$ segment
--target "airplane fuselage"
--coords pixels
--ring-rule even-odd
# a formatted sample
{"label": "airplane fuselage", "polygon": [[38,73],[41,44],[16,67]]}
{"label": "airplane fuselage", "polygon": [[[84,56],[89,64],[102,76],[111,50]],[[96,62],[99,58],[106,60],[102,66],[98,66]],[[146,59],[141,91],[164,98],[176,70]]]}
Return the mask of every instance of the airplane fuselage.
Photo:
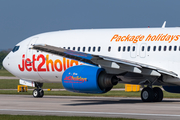
{"label": "airplane fuselage", "polygon": [[44,82],[61,82],[61,77],[64,71],[71,66],[84,64],[80,62],[44,52],[39,51],[30,49],[33,44],[46,44],[67,49],[98,55],[108,56],[137,62],[147,64],[172,71],[180,75],[180,59],[179,55],[180,51],[180,28],[139,28],[137,29],[101,29],[79,30],[73,30],[61,31],[45,33],[33,36],[24,40],[15,46],[20,46],[18,50],[9,54],[5,59],[4,66],[10,66],[8,70],[13,74],[17,76],[22,79],[33,81]]}

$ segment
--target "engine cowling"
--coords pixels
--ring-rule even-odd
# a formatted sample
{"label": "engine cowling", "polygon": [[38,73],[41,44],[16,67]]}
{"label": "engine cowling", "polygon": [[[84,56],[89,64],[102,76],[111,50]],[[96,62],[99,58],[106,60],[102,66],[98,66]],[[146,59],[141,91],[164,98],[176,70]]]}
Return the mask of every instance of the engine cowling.
{"label": "engine cowling", "polygon": [[69,91],[83,93],[105,93],[112,89],[113,85],[115,85],[118,83],[118,79],[115,76],[107,74],[104,69],[94,66],[80,65],[78,66],[74,66],[67,69],[63,74],[62,79],[62,83],[65,89],[66,89]]}
{"label": "engine cowling", "polygon": [[163,86],[163,89],[168,92],[173,93],[180,93],[180,86]]}

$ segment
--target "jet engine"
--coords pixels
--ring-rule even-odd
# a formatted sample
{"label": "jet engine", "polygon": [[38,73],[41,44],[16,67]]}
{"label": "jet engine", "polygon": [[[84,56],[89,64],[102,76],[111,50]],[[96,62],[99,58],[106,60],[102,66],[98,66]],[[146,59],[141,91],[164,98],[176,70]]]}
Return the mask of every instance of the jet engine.
{"label": "jet engine", "polygon": [[96,66],[80,65],[78,66],[74,66],[67,69],[63,74],[62,79],[62,83],[65,89],[69,91],[81,93],[105,93],[111,90],[114,84],[115,86],[118,82],[118,78],[116,76],[109,74],[106,73],[105,70]]}

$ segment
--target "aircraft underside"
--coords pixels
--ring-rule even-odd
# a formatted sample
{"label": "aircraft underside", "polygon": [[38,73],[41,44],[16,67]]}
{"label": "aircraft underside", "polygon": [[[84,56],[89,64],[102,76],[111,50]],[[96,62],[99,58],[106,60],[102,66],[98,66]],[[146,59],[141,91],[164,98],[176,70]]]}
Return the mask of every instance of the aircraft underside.
{"label": "aircraft underside", "polygon": [[[171,85],[169,84],[163,84],[163,80],[162,82],[161,78],[149,76],[144,76],[140,74],[130,73],[126,73],[123,75],[113,76],[112,78],[112,75],[106,75],[106,78],[101,78],[103,79],[107,79],[103,81],[105,84],[99,86],[103,87],[102,86],[105,87],[102,89],[108,88],[103,92],[101,93],[105,93],[111,90],[113,86],[117,84],[117,83],[121,83],[141,85],[143,88],[141,92],[141,98],[143,102],[161,102],[163,98],[163,93],[161,89],[162,88],[156,87],[153,88],[153,85]],[[34,89],[33,94],[34,97],[43,97],[44,93],[44,92],[41,87],[42,87],[43,83],[40,83],[36,82],[35,85],[37,88],[38,89]],[[81,91],[76,90],[72,92],[83,92]],[[106,74],[104,73],[100,76],[102,77]],[[72,90],[68,88],[70,92]],[[98,83],[101,84],[102,82]],[[107,87],[104,86],[109,86]],[[90,91],[89,93],[91,93]]]}

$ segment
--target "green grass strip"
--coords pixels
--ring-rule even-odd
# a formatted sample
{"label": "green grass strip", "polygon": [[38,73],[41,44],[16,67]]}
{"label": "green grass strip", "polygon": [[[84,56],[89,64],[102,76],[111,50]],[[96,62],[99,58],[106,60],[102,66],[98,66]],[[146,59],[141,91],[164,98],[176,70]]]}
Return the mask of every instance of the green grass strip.
{"label": "green grass strip", "polygon": [[[141,92],[133,92],[117,91],[110,91],[104,94],[91,94],[79,93],[75,93],[67,91],[44,91],[44,94],[47,95],[62,96],[90,96],[105,97],[140,97]],[[18,92],[14,90],[0,90],[0,94],[10,94],[25,95],[32,95],[32,90],[28,90],[27,92]],[[173,93],[169,93],[165,91],[163,91],[164,95],[164,98],[180,98],[180,94]]]}
{"label": "green grass strip", "polygon": [[[10,80],[4,79],[0,79],[0,89],[17,89],[17,85],[19,85],[19,80],[15,79]],[[44,83],[43,85],[43,89],[64,89],[63,85],[61,84],[63,83]],[[113,87],[114,88],[125,88],[125,85],[123,84],[119,84]],[[35,89],[32,87],[27,87],[30,89]]]}
{"label": "green grass strip", "polygon": [[139,119],[123,118],[113,118],[97,117],[80,117],[72,116],[74,117],[68,116],[34,116],[30,115],[32,116],[28,115],[0,115],[0,119],[3,120],[141,120]]}
{"label": "green grass strip", "polygon": [[4,69],[0,69],[0,76],[15,76],[11,74],[11,73]]}

